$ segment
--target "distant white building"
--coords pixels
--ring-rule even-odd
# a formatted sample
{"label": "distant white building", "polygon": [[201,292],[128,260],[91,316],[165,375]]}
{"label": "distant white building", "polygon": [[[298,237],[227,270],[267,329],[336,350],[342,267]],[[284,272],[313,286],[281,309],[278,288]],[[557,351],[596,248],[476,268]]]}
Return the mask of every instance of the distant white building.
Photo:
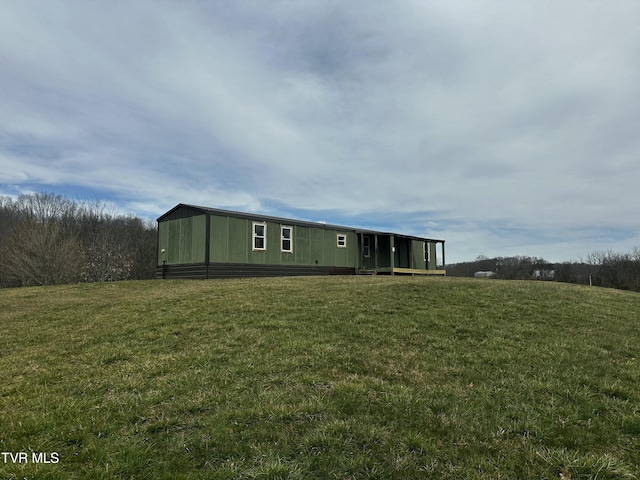
{"label": "distant white building", "polygon": [[478,271],[474,273],[474,277],[479,278],[490,278],[496,275],[496,273],[492,271]]}
{"label": "distant white building", "polygon": [[551,269],[538,269],[534,271],[532,275],[532,279],[541,280],[553,280],[555,276],[555,270]]}

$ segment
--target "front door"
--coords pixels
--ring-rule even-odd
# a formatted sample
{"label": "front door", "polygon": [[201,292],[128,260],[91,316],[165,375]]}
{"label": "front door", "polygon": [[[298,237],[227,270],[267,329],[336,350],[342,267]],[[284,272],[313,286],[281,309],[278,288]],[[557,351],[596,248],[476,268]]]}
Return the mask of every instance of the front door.
{"label": "front door", "polygon": [[395,236],[395,267],[402,268],[411,268],[411,263],[410,258],[411,252],[410,245],[411,239],[402,238]]}

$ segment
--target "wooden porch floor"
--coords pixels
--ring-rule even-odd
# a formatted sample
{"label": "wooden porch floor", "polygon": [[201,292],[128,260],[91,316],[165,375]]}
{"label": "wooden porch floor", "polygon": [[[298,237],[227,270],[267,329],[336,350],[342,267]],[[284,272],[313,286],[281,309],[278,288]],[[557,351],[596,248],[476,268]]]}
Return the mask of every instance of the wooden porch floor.
{"label": "wooden porch floor", "polygon": [[408,268],[394,267],[380,267],[376,269],[368,269],[358,270],[358,274],[370,275],[381,274],[400,274],[423,275],[437,275],[446,276],[446,270],[440,269],[432,270],[428,270]]}

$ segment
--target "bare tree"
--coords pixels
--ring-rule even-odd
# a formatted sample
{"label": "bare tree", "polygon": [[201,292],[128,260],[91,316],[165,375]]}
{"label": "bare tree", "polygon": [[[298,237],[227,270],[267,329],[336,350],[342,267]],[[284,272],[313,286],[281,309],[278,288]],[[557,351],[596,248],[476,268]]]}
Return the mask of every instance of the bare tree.
{"label": "bare tree", "polygon": [[78,280],[83,261],[81,245],[76,236],[69,234],[62,223],[58,220],[50,219],[44,222],[30,219],[20,223],[6,245],[4,259],[8,279],[23,286],[34,285],[49,285],[74,282]]}
{"label": "bare tree", "polygon": [[20,195],[16,200],[6,197],[0,197],[0,287],[28,285],[44,285],[82,281],[113,281],[117,280],[155,278],[156,224],[131,216],[118,215],[115,207],[99,200],[91,201],[72,201],[62,196],[48,193]]}

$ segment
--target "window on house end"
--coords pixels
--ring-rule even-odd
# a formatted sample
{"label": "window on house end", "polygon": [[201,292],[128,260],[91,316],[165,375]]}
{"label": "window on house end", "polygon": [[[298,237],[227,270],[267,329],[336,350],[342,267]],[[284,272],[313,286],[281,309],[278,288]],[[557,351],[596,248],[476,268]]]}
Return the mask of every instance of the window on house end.
{"label": "window on house end", "polygon": [[293,251],[292,246],[292,240],[293,227],[287,226],[281,226],[281,252],[287,252],[291,253]]}
{"label": "window on house end", "polygon": [[253,250],[266,250],[266,224],[263,222],[253,222]]}
{"label": "window on house end", "polygon": [[345,234],[337,234],[337,247],[342,248],[346,248],[346,238],[347,238]]}

